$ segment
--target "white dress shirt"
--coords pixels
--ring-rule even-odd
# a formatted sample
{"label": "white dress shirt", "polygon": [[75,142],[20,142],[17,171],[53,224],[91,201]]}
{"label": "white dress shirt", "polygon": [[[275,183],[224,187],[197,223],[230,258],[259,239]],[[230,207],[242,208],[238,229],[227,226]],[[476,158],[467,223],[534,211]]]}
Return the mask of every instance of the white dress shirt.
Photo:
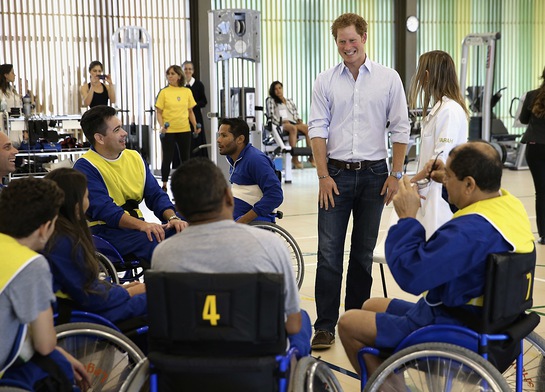
{"label": "white dress shirt", "polygon": [[356,81],[343,62],[318,75],[314,84],[309,123],[309,134],[311,138],[317,137],[327,139],[327,155],[331,158],[346,161],[380,160],[388,157],[387,146],[387,136],[390,131],[392,143],[400,143],[407,144],[409,140],[410,128],[407,103],[401,79],[396,71],[367,59],[360,68]]}

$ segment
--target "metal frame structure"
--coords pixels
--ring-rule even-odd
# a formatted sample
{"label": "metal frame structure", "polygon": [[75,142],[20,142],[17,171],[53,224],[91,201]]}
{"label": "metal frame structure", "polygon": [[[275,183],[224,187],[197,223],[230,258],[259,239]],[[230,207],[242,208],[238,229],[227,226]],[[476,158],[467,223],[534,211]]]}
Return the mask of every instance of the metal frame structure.
{"label": "metal frame structure", "polygon": [[[210,108],[211,130],[218,130],[219,104],[220,99],[218,91],[219,86],[223,87],[224,100],[223,115],[231,116],[233,109],[230,101],[231,85],[231,62],[236,59],[249,61],[254,64],[255,87],[255,108],[262,107],[261,88],[260,43],[260,11],[245,9],[225,9],[223,10],[213,10],[208,13],[210,45],[210,58],[214,60],[214,65],[210,67]],[[239,79],[243,81],[244,86],[236,86],[241,88],[242,100],[246,99],[244,89],[250,87],[246,76],[242,74],[244,67],[240,66],[241,74]],[[261,116],[255,115],[254,125],[249,128],[261,131],[263,122]],[[217,164],[217,143],[211,142],[211,159]],[[247,120],[246,106],[244,103],[240,115]],[[218,75],[222,76],[221,86],[218,81]]]}
{"label": "metal frame structure", "polygon": [[490,142],[491,128],[491,103],[494,78],[495,55],[496,41],[502,37],[498,31],[493,33],[471,34],[465,37],[462,44],[462,56],[460,72],[460,89],[463,95],[466,89],[467,73],[469,50],[470,47],[481,46],[486,46],[486,60],[485,65],[486,73],[483,88],[483,94],[481,102],[482,106],[481,114],[482,118],[482,129],[481,138]]}
{"label": "metal frame structure", "polygon": [[[142,126],[144,119],[144,112],[150,112],[150,132],[145,136],[149,138],[150,159],[149,159],[152,169],[156,166],[155,142],[154,133],[152,133],[154,105],[153,96],[149,93],[149,103],[144,102],[144,76],[147,71],[147,86],[151,89],[152,83],[153,67],[151,45],[151,38],[148,32],[142,27],[130,26],[125,26],[117,29],[112,36],[113,67],[114,80],[119,80],[122,82],[116,85],[116,95],[121,98],[120,103],[126,108],[119,111],[129,113],[128,107],[134,107],[136,112],[133,117],[137,124],[138,147],[142,152],[143,142]],[[136,96],[129,97],[127,88],[122,89],[120,86],[124,83],[132,83],[137,87],[131,91],[136,92]],[[144,60],[147,58],[147,63],[144,68]],[[149,109],[146,108],[145,104],[149,105]],[[147,57],[144,54],[147,49]],[[124,125],[130,126],[130,122]],[[133,70],[130,74],[128,70]]]}

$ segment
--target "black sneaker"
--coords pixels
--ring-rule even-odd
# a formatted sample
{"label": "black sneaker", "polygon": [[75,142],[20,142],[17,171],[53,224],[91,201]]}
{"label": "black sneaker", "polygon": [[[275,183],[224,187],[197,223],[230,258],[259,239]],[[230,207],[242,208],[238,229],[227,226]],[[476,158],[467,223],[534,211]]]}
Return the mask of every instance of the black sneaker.
{"label": "black sneaker", "polygon": [[542,245],[545,245],[545,239],[544,237],[540,237],[537,242]]}
{"label": "black sneaker", "polygon": [[335,341],[335,335],[329,331],[321,330],[317,330],[315,333],[311,343],[311,348],[314,350],[320,350],[329,349]]}

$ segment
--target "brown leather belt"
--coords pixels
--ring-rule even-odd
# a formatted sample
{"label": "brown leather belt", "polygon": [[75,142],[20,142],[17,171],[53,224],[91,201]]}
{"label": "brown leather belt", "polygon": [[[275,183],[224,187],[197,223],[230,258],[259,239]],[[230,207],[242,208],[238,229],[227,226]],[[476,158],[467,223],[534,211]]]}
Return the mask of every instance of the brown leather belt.
{"label": "brown leather belt", "polygon": [[373,165],[377,163],[384,162],[384,159],[378,160],[369,160],[354,162],[350,162],[342,161],[330,158],[329,157],[328,163],[336,167],[341,169],[358,171],[359,170],[364,170]]}

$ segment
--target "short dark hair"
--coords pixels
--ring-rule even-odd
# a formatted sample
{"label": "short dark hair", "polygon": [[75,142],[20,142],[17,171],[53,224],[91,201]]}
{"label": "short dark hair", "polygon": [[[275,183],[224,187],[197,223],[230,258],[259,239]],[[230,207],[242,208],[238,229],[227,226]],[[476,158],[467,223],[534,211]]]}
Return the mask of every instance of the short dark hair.
{"label": "short dark hair", "polygon": [[226,191],[228,185],[224,175],[218,167],[211,161],[207,158],[201,157],[197,157],[189,160],[182,164],[173,174],[171,178],[171,189],[178,211],[190,222],[198,221],[213,214],[221,211]]}
{"label": "short dark hair", "polygon": [[110,106],[102,105],[98,105],[90,109],[83,114],[80,121],[80,125],[86,137],[93,147],[95,144],[94,134],[98,133],[105,136],[107,131],[107,126],[106,122],[109,118],[114,117],[117,113],[116,109]]}
{"label": "short dark hair", "polygon": [[242,134],[245,138],[244,142],[246,146],[249,142],[249,132],[250,132],[248,124],[244,120],[237,118],[224,118],[220,120],[220,125],[228,125],[230,128],[229,132],[233,134],[235,139]]}
{"label": "short dark hair", "polygon": [[88,70],[90,73],[91,71],[95,66],[99,66],[104,70],[103,64],[99,61],[95,60],[96,61],[92,61],[89,65]]}
{"label": "short dark hair", "polygon": [[0,194],[0,232],[18,239],[28,237],[43,224],[54,219],[58,215],[60,207],[64,200],[64,192],[51,180],[29,177],[12,181]]}
{"label": "short dark hair", "polygon": [[452,149],[449,154],[450,160],[450,168],[459,180],[463,180],[466,177],[470,176],[474,178],[477,186],[483,191],[488,192],[495,192],[500,190],[503,167],[499,153],[490,143],[480,140],[475,140],[458,146]]}

